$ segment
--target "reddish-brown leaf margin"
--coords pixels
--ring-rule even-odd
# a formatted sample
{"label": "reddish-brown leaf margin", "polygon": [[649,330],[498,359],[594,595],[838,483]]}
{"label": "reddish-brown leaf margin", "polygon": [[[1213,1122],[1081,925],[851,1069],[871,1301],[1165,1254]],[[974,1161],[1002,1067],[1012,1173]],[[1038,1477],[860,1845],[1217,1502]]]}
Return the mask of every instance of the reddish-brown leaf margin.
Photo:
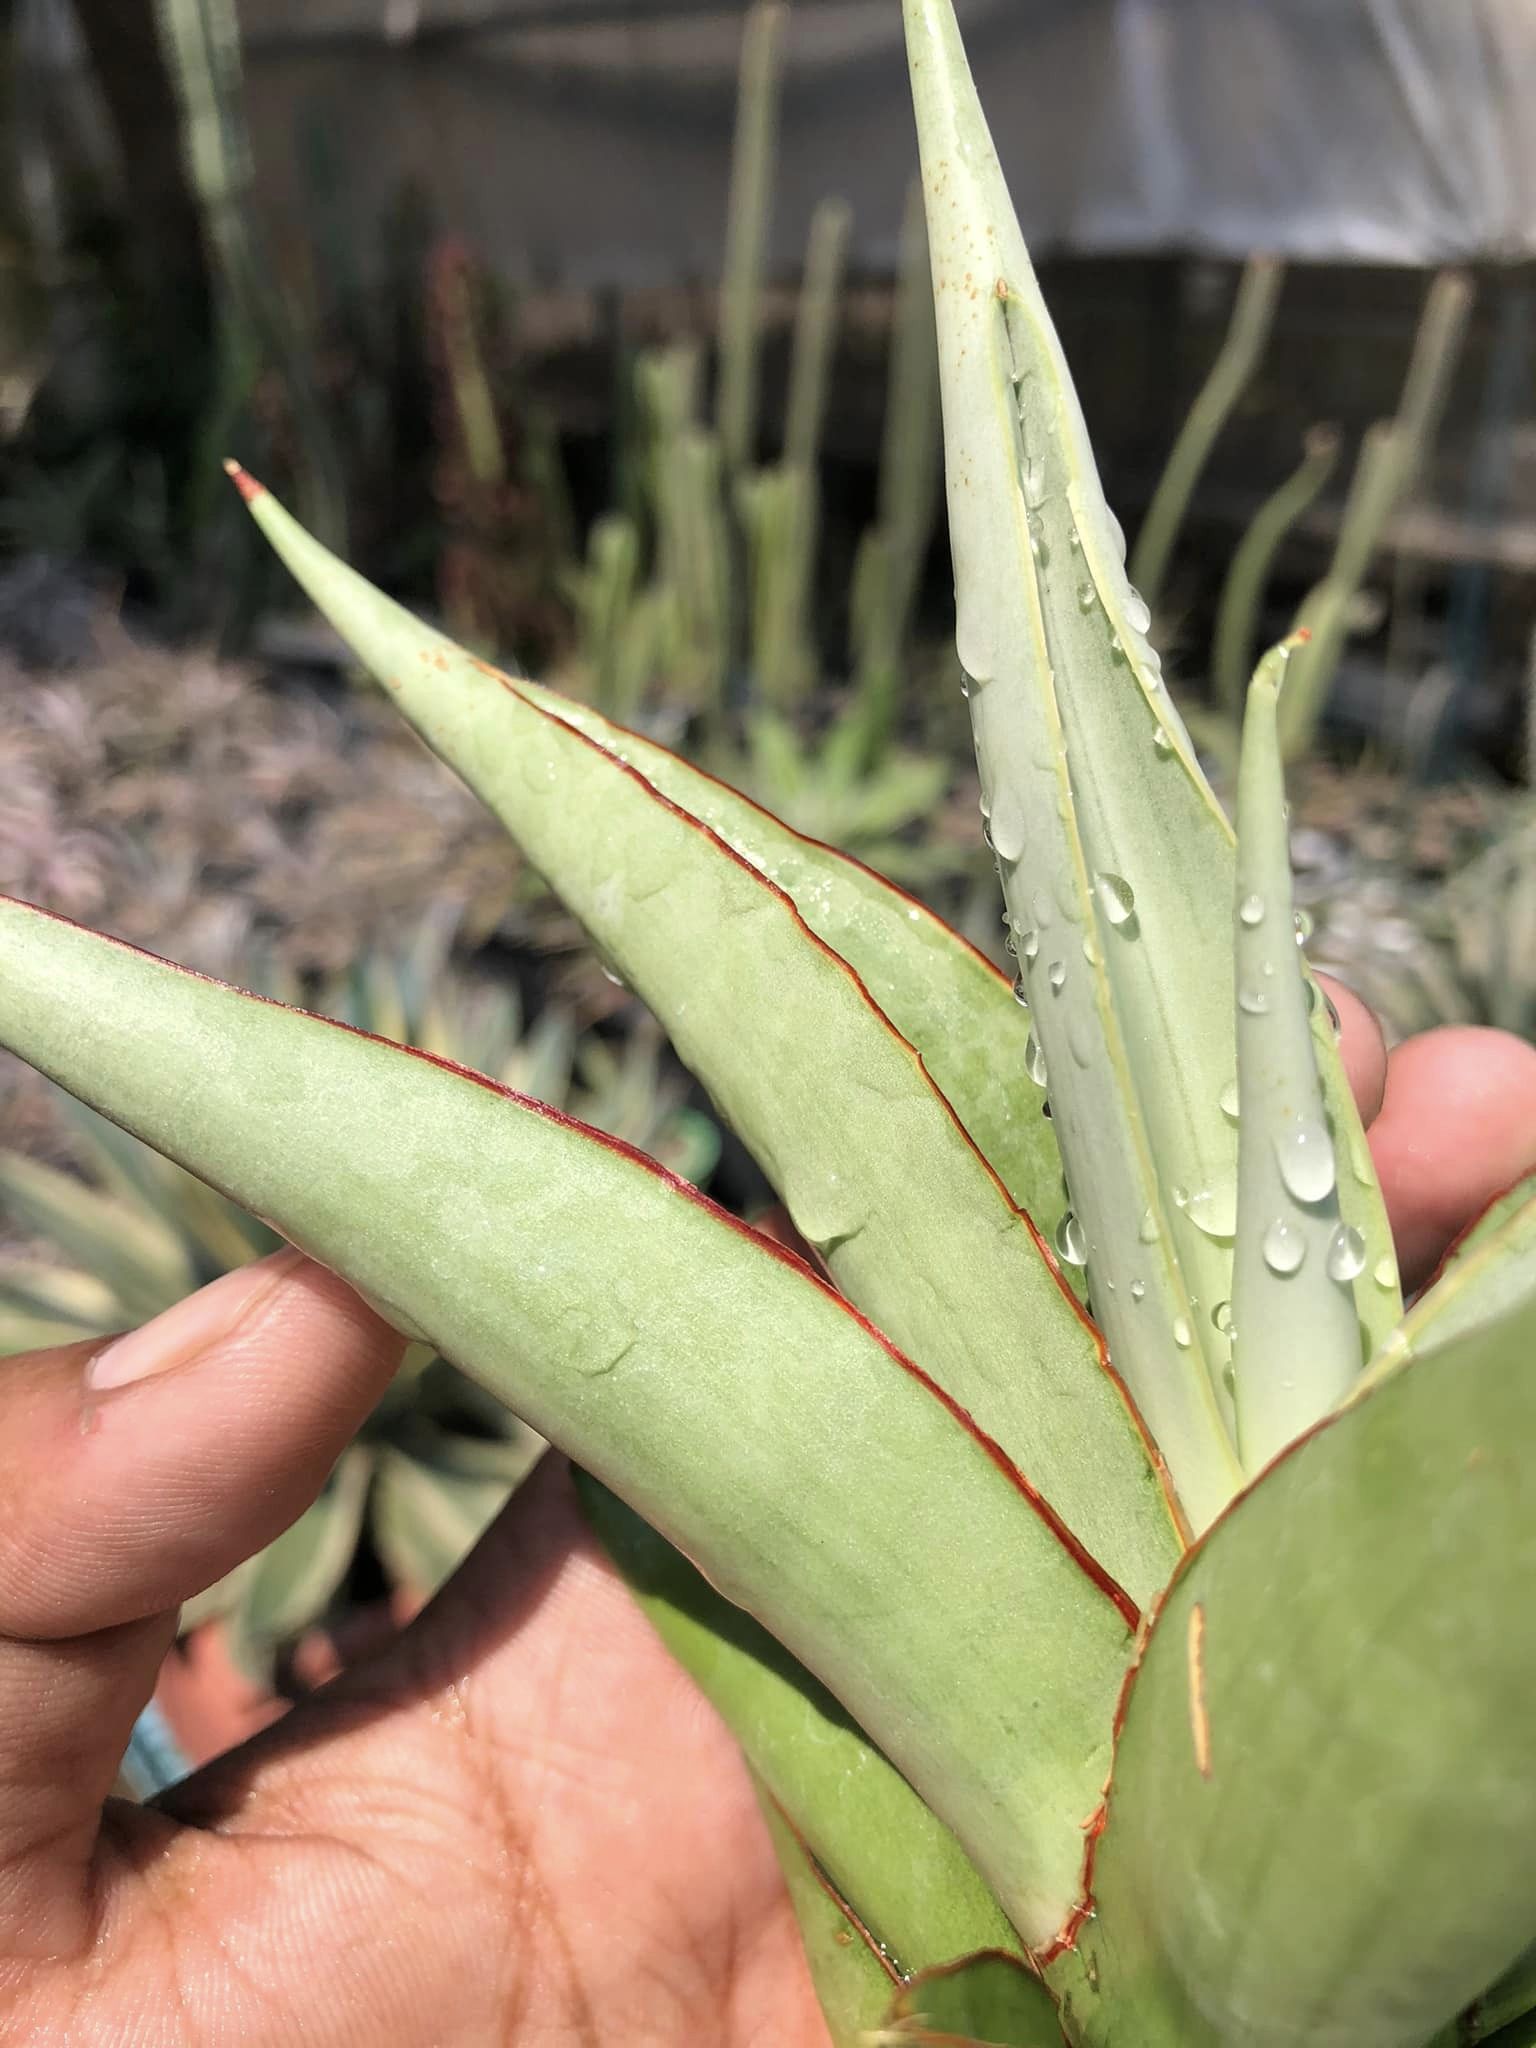
{"label": "reddish-brown leaf margin", "polygon": [[[156,965],[234,996],[378,1045],[391,1054],[430,1065],[585,1138],[664,1183],[674,1195],[697,1206],[761,1252],[783,1264],[820,1291],[871,1338],[899,1368],[939,1402],[1021,1497],[1086,1579],[1114,1606],[1134,1635],[1143,1621],[1137,1604],[1090,1552],[996,1441],[976,1423],[967,1411],[795,1252],[754,1229],[632,1144],[598,1131],[566,1114],[440,1055],[402,1045],[361,1028],[288,1005],[170,961],[128,941],[97,932],[64,915],[0,893],[0,903],[81,932],[107,946],[153,961]],[[240,1198],[227,1189],[219,1190],[234,1201]],[[262,1217],[270,1228],[280,1229],[271,1218]]]}

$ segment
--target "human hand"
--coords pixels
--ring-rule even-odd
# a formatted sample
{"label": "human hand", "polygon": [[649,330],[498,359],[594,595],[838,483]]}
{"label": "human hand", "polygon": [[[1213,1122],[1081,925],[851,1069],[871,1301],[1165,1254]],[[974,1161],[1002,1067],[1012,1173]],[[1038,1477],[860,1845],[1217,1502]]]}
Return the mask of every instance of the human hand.
{"label": "human hand", "polygon": [[[79,1345],[8,1361],[0,1386],[0,1450],[9,1508],[0,1532],[0,2042],[181,2048],[219,2045],[418,2048],[624,2041],[626,2048],[823,2048],[826,2041],[790,1912],[742,1764],[726,1731],[666,1654],[583,1529],[562,1461],[549,1457],[444,1594],[395,1642],[149,1808],[108,1799],[120,1755],[174,1633],[176,1606],[272,1538],[305,1508],[395,1371],[402,1343],[335,1278],[291,1252],[227,1277],[119,1346]],[[1336,987],[1350,1077],[1367,1119],[1410,1287],[1493,1194],[1536,1164],[1536,1051],[1496,1032],[1433,1032],[1387,1056],[1372,1018]]]}

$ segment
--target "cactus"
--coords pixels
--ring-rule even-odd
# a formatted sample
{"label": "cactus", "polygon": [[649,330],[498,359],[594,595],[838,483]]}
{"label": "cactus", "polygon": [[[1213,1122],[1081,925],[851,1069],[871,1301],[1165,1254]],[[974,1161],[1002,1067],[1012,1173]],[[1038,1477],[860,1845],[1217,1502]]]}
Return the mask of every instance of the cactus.
{"label": "cactus", "polygon": [[1378,422],[1365,434],[1332,559],[1323,580],[1304,598],[1294,624],[1308,629],[1312,639],[1291,680],[1282,717],[1282,734],[1288,759],[1300,758],[1311,750],[1348,632],[1351,610],[1388,525],[1421,475],[1430,457],[1460,353],[1472,297],[1470,282],[1458,272],[1438,274],[1427,293],[1398,408],[1391,422]]}
{"label": "cactus", "polygon": [[760,309],[769,227],[772,173],[776,145],[779,77],[788,11],[782,0],[756,0],[747,15],[741,62],[737,122],[729,198],[724,271],[721,288],[719,339],[720,366],[716,424],[727,472],[734,476],[750,465],[756,453],[761,350]]}
{"label": "cactus", "polygon": [[1219,702],[1235,717],[1240,717],[1249,675],[1259,613],[1274,557],[1287,535],[1327,485],[1337,462],[1340,437],[1336,428],[1320,424],[1307,433],[1299,466],[1260,508],[1233,557],[1220,598],[1213,643],[1213,671]]}
{"label": "cactus", "polygon": [[1284,279],[1284,266],[1273,258],[1255,257],[1248,262],[1239,282],[1228,332],[1206,381],[1193,404],[1169,456],[1139,532],[1131,564],[1131,576],[1150,607],[1157,608],[1168,567],[1195,488],[1216,439],[1255,374],[1266,345]]}
{"label": "cactus", "polygon": [[671,1646],[737,1733],[756,1778],[836,2044],[947,2039],[1012,2048],[1288,2048],[1299,2042],[1450,2048],[1494,2013],[1529,2040],[1536,1793],[1525,1614],[1536,1564],[1528,1473],[1535,1422],[1536,1190],[1511,1190],[1404,1317],[1382,1206],[1327,1014],[1294,936],[1276,717],[1304,641],[1268,656],[1249,697],[1235,841],[1168,702],[1057,342],[1002,181],[948,0],[903,0],[932,242],[960,647],[992,845],[1019,963],[1013,987],[917,903],[647,740],[534,683],[487,669],[367,586],[241,475],[257,523],[411,722],[501,818],[672,1039],[775,1185],[818,1271],[631,1153],[490,1084],[177,970],[17,902],[0,905],[0,1038],[121,1124],[262,1213],[577,1460],[592,1522]]}

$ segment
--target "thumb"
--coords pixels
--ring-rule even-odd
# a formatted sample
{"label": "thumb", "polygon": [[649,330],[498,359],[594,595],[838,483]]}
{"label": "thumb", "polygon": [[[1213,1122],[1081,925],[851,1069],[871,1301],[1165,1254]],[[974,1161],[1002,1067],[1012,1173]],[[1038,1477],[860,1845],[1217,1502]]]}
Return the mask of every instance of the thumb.
{"label": "thumb", "polygon": [[80,1933],[70,1920],[86,1911],[100,1814],[134,1721],[150,1693],[180,1605],[274,1538],[315,1499],[335,1461],[398,1367],[405,1343],[336,1278],[289,1250],[222,1278],[142,1328],[105,1344],[74,1345],[8,1360],[0,1383],[0,1476],[7,1508],[0,1526],[0,1952],[56,1950]]}

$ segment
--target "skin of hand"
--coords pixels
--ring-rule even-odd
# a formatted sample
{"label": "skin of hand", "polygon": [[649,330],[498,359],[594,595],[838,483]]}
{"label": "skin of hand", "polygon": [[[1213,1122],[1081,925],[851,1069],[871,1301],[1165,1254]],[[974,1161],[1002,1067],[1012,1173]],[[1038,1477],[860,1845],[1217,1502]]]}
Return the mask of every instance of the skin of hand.
{"label": "skin of hand", "polygon": [[[446,1590],[393,1642],[147,1808],[110,1798],[118,1761],[175,1631],[175,1608],[296,1519],[388,1383],[403,1345],[338,1279],[290,1251],[222,1279],[130,1338],[13,1358],[0,1382],[0,1441],[7,1512],[0,1520],[0,2043],[157,2048],[376,2048],[582,2048],[826,2048],[827,2041],[772,1853],[731,1738],[652,1634],[583,1528],[563,1462],[551,1454]],[[1439,1030],[1386,1055],[1376,1023],[1348,991],[1333,987],[1346,1054],[1413,1287],[1491,1196],[1536,1165],[1536,1050],[1492,1031]]]}

